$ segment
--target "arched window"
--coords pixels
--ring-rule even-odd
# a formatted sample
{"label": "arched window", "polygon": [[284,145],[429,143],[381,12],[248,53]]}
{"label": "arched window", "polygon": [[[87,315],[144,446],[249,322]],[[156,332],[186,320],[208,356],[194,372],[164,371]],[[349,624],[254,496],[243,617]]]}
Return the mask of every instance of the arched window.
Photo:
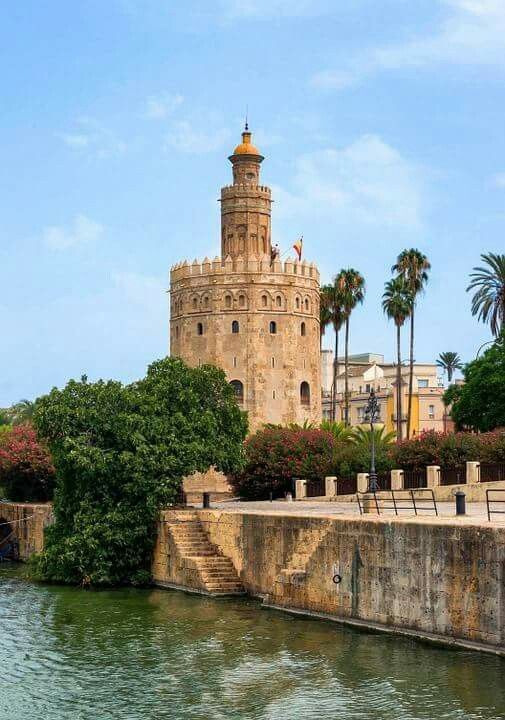
{"label": "arched window", "polygon": [[303,381],[300,386],[300,400],[302,404],[306,405],[310,404],[310,388],[309,384],[305,381]]}
{"label": "arched window", "polygon": [[193,297],[192,302],[192,306],[194,310],[196,310],[198,305],[198,301],[196,297]]}
{"label": "arched window", "polygon": [[245,296],[241,294],[239,297],[239,306],[240,308],[244,308],[246,303],[245,302]]}
{"label": "arched window", "polygon": [[203,324],[200,322],[198,323],[197,324],[197,335],[201,336],[202,335],[204,334]]}
{"label": "arched window", "polygon": [[306,326],[305,322],[302,322],[301,325],[300,329],[301,333],[301,336],[306,336]]}
{"label": "arched window", "polygon": [[276,298],[276,306],[280,308],[281,306],[282,308],[282,297],[279,295],[277,295]]}
{"label": "arched window", "polygon": [[205,296],[203,300],[204,307],[207,308],[209,307],[209,297],[207,296]]}
{"label": "arched window", "polygon": [[238,380],[231,380],[230,384],[234,391],[238,403],[243,403],[244,397],[244,387],[242,382]]}
{"label": "arched window", "polygon": [[234,334],[238,334],[240,330],[239,323],[236,319],[232,323],[232,333]]}
{"label": "arched window", "polygon": [[262,307],[267,307],[268,300],[266,295],[262,295]]}
{"label": "arched window", "polygon": [[300,308],[300,298],[297,296],[295,300],[295,305],[297,310],[301,309]]}
{"label": "arched window", "polygon": [[310,304],[309,303],[309,299],[307,298],[306,297],[304,302],[305,308],[306,309],[304,310],[309,311]]}
{"label": "arched window", "polygon": [[230,309],[232,305],[232,298],[230,295],[226,295],[225,300],[225,307],[228,309]]}
{"label": "arched window", "polygon": [[269,325],[269,328],[270,334],[276,334],[277,332],[277,326],[275,321],[271,321]]}

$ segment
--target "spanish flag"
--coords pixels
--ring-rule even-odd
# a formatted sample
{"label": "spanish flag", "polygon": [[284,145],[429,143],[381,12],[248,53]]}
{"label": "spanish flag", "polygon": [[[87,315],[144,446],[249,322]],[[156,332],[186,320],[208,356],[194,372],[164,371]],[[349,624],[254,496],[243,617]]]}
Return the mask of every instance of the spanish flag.
{"label": "spanish flag", "polygon": [[303,240],[303,236],[302,235],[299,240],[298,240],[294,243],[293,248],[297,254],[298,255],[298,259],[300,262],[302,255]]}

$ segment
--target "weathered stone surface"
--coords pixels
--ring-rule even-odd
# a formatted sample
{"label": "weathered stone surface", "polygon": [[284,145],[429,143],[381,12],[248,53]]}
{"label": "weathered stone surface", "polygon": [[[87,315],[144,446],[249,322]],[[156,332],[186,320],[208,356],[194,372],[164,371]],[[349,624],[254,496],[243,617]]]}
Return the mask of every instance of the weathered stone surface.
{"label": "weathered stone surface", "polygon": [[21,560],[26,560],[35,553],[39,552],[43,549],[44,539],[44,531],[45,527],[53,522],[53,517],[52,506],[47,504],[1,503],[0,504],[0,522],[6,521],[10,523],[14,532],[19,545],[19,556]]}

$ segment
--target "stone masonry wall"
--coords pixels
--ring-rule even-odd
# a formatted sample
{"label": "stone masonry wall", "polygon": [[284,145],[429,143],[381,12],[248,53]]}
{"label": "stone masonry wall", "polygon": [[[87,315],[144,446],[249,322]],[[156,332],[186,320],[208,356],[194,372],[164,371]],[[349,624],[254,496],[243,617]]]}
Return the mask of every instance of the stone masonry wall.
{"label": "stone masonry wall", "polygon": [[[232,560],[243,584],[250,593],[266,597],[269,604],[329,615],[336,618],[452,641],[505,649],[505,527],[469,525],[456,525],[448,521],[414,520],[354,519],[245,514],[209,510],[198,513],[211,541]],[[338,585],[332,580],[336,574],[342,578]]]}
{"label": "stone masonry wall", "polygon": [[43,549],[44,539],[44,531],[45,527],[53,522],[53,518],[52,505],[46,504],[0,503],[0,517],[12,524],[12,526],[19,544],[19,556],[21,560],[26,560],[35,553],[39,552]]}

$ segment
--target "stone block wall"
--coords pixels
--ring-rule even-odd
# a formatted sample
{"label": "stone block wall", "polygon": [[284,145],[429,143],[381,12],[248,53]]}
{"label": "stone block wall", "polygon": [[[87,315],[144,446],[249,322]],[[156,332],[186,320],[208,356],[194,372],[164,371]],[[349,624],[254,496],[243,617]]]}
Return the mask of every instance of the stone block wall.
{"label": "stone block wall", "polygon": [[44,539],[44,529],[53,522],[53,516],[52,505],[46,504],[0,503],[0,522],[6,521],[10,523],[14,531],[19,544],[19,556],[21,560],[26,560],[35,553],[39,552],[43,549]]}

